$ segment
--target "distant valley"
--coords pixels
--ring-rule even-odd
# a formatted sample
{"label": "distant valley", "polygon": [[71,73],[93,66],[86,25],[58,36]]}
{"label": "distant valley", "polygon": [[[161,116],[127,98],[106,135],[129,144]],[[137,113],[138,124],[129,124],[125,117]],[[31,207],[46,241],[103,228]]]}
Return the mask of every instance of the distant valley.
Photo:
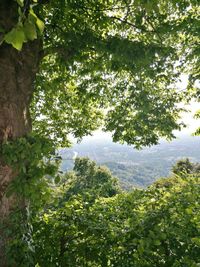
{"label": "distant valley", "polygon": [[173,164],[178,160],[184,158],[188,158],[193,162],[200,162],[200,137],[183,136],[171,142],[163,141],[158,145],[149,148],[145,148],[139,151],[130,146],[113,143],[110,138],[87,138],[79,144],[75,144],[73,147],[59,150],[63,160],[61,167],[64,172],[72,169],[75,156],[76,157],[88,157],[96,161],[98,164],[107,166],[115,176],[117,176],[120,180],[120,184],[124,189],[129,190],[133,187],[145,187],[153,183],[156,179],[170,175],[170,171]]}

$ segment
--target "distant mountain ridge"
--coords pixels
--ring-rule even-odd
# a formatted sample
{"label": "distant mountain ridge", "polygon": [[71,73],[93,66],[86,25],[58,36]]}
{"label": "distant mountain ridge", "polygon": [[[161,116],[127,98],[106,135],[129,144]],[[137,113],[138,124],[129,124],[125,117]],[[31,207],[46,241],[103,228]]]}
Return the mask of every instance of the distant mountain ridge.
{"label": "distant mountain ridge", "polygon": [[61,167],[63,171],[67,171],[73,169],[73,160],[76,156],[83,157],[88,157],[96,161],[98,164],[105,165],[111,170],[113,174],[119,178],[121,183],[122,187],[128,190],[134,187],[145,187],[154,182],[157,178],[169,176],[172,165],[178,160],[184,158],[188,158],[193,162],[200,162],[200,137],[187,136],[183,136],[171,142],[163,141],[158,145],[143,149],[139,151],[130,146],[113,143],[110,138],[102,139],[88,138],[79,144],[75,144],[72,148],[61,149],[60,154],[63,159]]}

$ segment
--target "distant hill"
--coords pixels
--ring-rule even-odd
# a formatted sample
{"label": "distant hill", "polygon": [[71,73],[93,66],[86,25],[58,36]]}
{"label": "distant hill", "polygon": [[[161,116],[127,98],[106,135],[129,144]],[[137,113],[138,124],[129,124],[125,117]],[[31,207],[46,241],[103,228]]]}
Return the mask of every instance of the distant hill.
{"label": "distant hill", "polygon": [[108,166],[113,174],[117,176],[120,180],[122,187],[128,190],[133,187],[145,187],[154,182],[158,177],[167,176],[170,174],[171,167],[177,160],[188,157],[193,162],[200,162],[200,137],[183,136],[171,142],[163,141],[158,145],[149,148],[145,148],[139,151],[130,146],[113,143],[110,138],[102,139],[88,138],[79,144],[75,144],[72,148],[61,149],[60,153],[63,159],[61,168],[64,172],[73,168],[73,159],[77,156],[84,157],[86,156],[94,160],[99,164]]}

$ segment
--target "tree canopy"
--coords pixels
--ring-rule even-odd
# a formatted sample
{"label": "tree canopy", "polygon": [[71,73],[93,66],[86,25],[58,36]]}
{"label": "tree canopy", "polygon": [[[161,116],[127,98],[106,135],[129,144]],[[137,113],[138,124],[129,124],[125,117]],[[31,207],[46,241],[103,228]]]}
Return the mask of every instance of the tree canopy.
{"label": "tree canopy", "polygon": [[199,1],[192,0],[148,1],[144,0],[130,1],[99,0],[77,1],[64,0],[58,1],[29,1],[17,0],[19,15],[17,24],[10,31],[6,30],[3,41],[12,45],[20,51],[30,40],[41,39],[44,47],[40,51],[42,60],[35,84],[35,90],[31,109],[34,129],[41,133],[53,138],[56,143],[63,145],[67,143],[67,136],[71,133],[78,139],[100,126],[105,130],[112,132],[114,141],[126,142],[137,147],[154,144],[158,142],[159,137],[173,138],[172,130],[179,129],[183,123],[177,120],[181,109],[178,103],[184,99],[191,90],[186,91],[176,90],[176,84],[182,72],[189,75],[190,89],[199,77]]}
{"label": "tree canopy", "polygon": [[[133,266],[144,267],[165,267],[169,266],[178,267],[199,267],[200,242],[199,233],[199,189],[199,174],[195,174],[191,175],[187,174],[184,178],[178,176],[162,179],[146,189],[141,190],[136,189],[129,193],[119,193],[110,197],[96,194],[97,181],[92,186],[90,191],[84,190],[87,186],[86,184],[80,194],[77,192],[72,195],[70,199],[65,197],[70,192],[70,187],[65,187],[61,186],[59,190],[60,206],[54,198],[54,203],[48,207],[35,218],[33,239],[35,243],[36,257],[34,262],[43,267],[48,266],[72,267],[73,266],[113,266],[128,267]],[[84,174],[80,171],[78,183],[82,184],[81,176],[85,174],[85,170],[90,172],[90,160],[84,167]],[[95,201],[87,201],[93,197]],[[106,183],[102,183],[106,187]]]}
{"label": "tree canopy", "polygon": [[116,178],[113,177],[109,169],[103,166],[97,166],[95,162],[90,160],[87,158],[76,158],[74,164],[73,172],[67,173],[62,181],[66,181],[67,188],[66,190],[65,201],[76,195],[82,195],[86,196],[89,195],[92,199],[92,196],[97,198],[97,196],[106,197],[111,197],[115,195],[120,192],[119,186]]}

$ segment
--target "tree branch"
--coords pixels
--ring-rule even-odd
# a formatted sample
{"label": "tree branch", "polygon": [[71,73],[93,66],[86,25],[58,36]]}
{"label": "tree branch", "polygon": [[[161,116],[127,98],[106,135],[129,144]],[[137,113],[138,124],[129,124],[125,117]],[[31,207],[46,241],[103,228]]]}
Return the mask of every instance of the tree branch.
{"label": "tree branch", "polygon": [[162,44],[162,39],[160,35],[156,30],[152,22],[146,17],[145,18],[147,22],[147,24],[148,22],[150,26],[151,26],[155,33],[158,37]]}
{"label": "tree branch", "polygon": [[120,18],[115,16],[112,16],[108,18],[114,19],[120,21],[120,22],[128,25],[131,26],[137,30],[149,33],[156,33],[153,31],[149,31],[143,28],[140,28],[131,22],[130,22],[126,20],[124,20]]}
{"label": "tree branch", "polygon": [[131,7],[136,5],[133,4],[129,5],[118,7],[107,8],[101,9],[96,9],[84,6],[80,6],[78,7],[84,10],[89,10],[93,12],[98,12],[111,11],[124,9],[128,8],[129,10],[130,8]]}

